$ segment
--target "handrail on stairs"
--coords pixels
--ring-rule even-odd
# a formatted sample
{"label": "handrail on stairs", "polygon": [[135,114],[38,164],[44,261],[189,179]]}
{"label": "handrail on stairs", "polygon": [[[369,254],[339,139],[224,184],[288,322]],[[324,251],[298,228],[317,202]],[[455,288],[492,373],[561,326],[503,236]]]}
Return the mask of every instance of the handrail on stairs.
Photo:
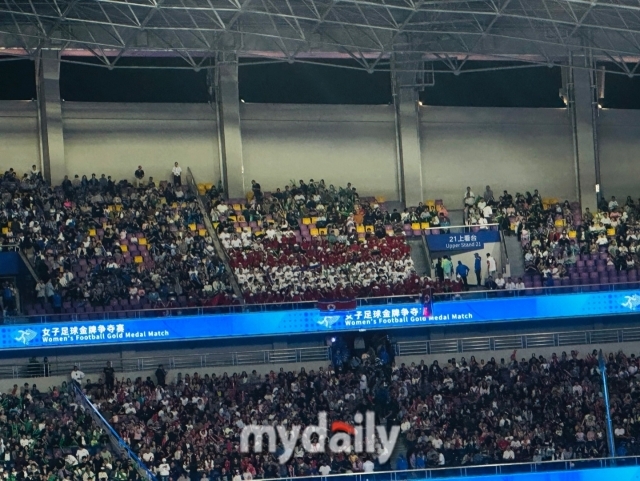
{"label": "handrail on stairs", "polygon": [[234,271],[231,268],[228,256],[210,219],[209,214],[199,193],[197,188],[197,184],[190,168],[187,168],[187,182],[189,186],[194,192],[197,204],[203,216],[205,226],[212,240],[217,254],[223,262],[228,279],[236,297],[243,307],[246,304],[244,298]]}

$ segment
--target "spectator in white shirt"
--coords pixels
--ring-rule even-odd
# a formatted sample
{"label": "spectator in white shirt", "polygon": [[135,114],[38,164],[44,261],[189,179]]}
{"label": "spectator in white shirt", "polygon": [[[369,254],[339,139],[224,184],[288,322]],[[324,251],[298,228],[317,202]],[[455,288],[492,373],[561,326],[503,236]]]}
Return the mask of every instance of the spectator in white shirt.
{"label": "spectator in white shirt", "polygon": [[178,163],[179,162],[175,162],[174,166],[172,169],[173,176],[174,186],[181,186],[181,174],[182,170]]}
{"label": "spectator in white shirt", "polygon": [[152,453],[149,449],[145,449],[147,450],[142,454],[142,458],[145,462],[149,464],[153,463],[155,457],[153,451]]}
{"label": "spectator in white shirt", "polygon": [[467,187],[464,197],[463,201],[466,209],[474,205],[475,201],[475,196],[470,187]]}
{"label": "spectator in white shirt", "polygon": [[81,370],[79,370],[77,366],[74,366],[72,371],[71,374],[71,380],[77,384],[80,384],[85,375]]}
{"label": "spectator in white shirt", "polygon": [[510,461],[508,460],[513,460],[515,459],[515,455],[514,452],[510,446],[509,445],[505,451],[504,450],[503,456],[503,460]]}
{"label": "spectator in white shirt", "polygon": [[80,447],[76,453],[76,457],[79,462],[81,462],[86,458],[89,456],[89,451],[84,447]]}
{"label": "spectator in white shirt", "polygon": [[369,473],[374,471],[374,464],[368,457],[367,459],[363,464],[363,470],[365,473]]}
{"label": "spectator in white shirt", "polygon": [[525,289],[525,285],[522,279],[523,278],[518,278],[518,282],[516,284],[516,290],[523,290]]}
{"label": "spectator in white shirt", "polygon": [[157,471],[161,479],[161,481],[168,481],[170,474],[170,466],[167,462],[165,457],[164,459],[163,457],[162,462],[158,467]]}
{"label": "spectator in white shirt", "polygon": [[506,285],[506,281],[505,280],[502,276],[502,274],[499,274],[497,278],[495,280],[496,286],[497,284],[498,289],[504,289]]}
{"label": "spectator in white shirt", "polygon": [[505,287],[506,290],[509,291],[513,291],[516,289],[516,285],[513,281],[511,277],[510,276],[507,280]]}
{"label": "spectator in white shirt", "polygon": [[490,252],[486,254],[487,260],[487,268],[489,276],[495,277],[495,276],[497,269],[497,265],[495,259],[491,256]]}
{"label": "spectator in white shirt", "polygon": [[489,219],[491,218],[493,213],[492,208],[491,206],[487,204],[487,205],[484,206],[482,210],[483,217],[488,220]]}

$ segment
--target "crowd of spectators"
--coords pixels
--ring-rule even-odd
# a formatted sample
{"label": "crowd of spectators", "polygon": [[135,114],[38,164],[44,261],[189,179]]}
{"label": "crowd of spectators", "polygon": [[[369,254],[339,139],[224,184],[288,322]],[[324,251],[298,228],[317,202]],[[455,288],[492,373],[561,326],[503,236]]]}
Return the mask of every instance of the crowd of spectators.
{"label": "crowd of spectators", "polygon": [[225,305],[234,302],[223,263],[216,254],[212,240],[207,233],[193,194],[185,187],[164,182],[156,184],[151,176],[145,181],[136,176],[136,187],[125,180],[116,181],[106,176],[64,178],[60,186],[50,187],[35,167],[20,180],[13,170],[6,171],[0,179],[0,225],[3,244],[17,244],[32,262],[40,280],[36,287],[37,303],[26,310],[30,314],[57,312],[74,313],[86,316],[93,312],[152,308]]}
{"label": "crowd of spectators", "polygon": [[[133,185],[126,180],[116,181],[105,175],[65,178],[60,186],[49,187],[35,166],[21,178],[11,169],[0,178],[0,225],[3,244],[17,244],[32,262],[40,279],[35,288],[36,304],[27,306],[27,314],[70,313],[89,318],[94,313],[108,311],[130,312],[142,308],[217,306],[235,303],[223,261],[217,256],[213,240],[209,237],[194,195],[181,181],[181,168],[177,164],[172,170],[175,185],[164,181],[157,184],[138,167]],[[446,207],[439,202],[402,209],[388,209],[381,199],[361,197],[351,184],[338,188],[315,180],[297,182],[268,194],[254,181],[246,200],[225,200],[219,187],[209,189],[210,213],[247,303],[258,304],[416,295],[433,288],[434,292],[458,292],[468,289],[467,277],[478,267],[453,265],[444,257],[430,279],[416,273],[406,236],[429,229],[445,230],[451,225]],[[489,185],[480,196],[467,187],[463,201],[465,223],[474,230],[486,229],[497,223],[506,235],[515,234],[523,245],[526,277],[509,279],[492,274],[476,281],[487,289],[518,290],[530,286],[564,284],[558,280],[613,282],[635,280],[638,244],[638,206],[630,197],[622,207],[615,198],[601,202],[597,213],[581,212],[577,204],[542,198],[538,191],[512,194],[505,190],[497,199]],[[3,311],[14,311],[15,294],[5,299],[3,290]],[[593,273],[583,272],[583,267],[593,261]]]}
{"label": "crowd of spectators", "polygon": [[210,194],[212,219],[218,226],[221,241],[229,254],[231,262],[248,303],[264,303],[309,301],[321,299],[350,299],[358,297],[378,297],[394,295],[419,294],[429,280],[417,276],[404,233],[404,226],[423,219],[445,219],[445,208],[438,213],[421,205],[416,208],[388,212],[383,203],[373,198],[362,198],[351,184],[337,189],[332,185],[327,186],[323,180],[305,182],[301,180],[271,193],[264,193],[257,182],[252,182],[252,191],[246,200],[236,202],[223,200],[215,189]]}
{"label": "crowd of spectators", "polygon": [[[621,207],[613,196],[610,201],[601,200],[597,212],[593,213],[587,208],[583,214],[576,205],[568,202],[546,205],[539,200],[533,203],[519,223],[518,235],[525,249],[525,259],[527,272],[535,275],[540,274],[545,278],[560,279],[566,277],[582,267],[595,267],[594,272],[608,272],[605,276],[610,278],[625,277],[627,272],[634,277],[638,250],[638,211],[635,203],[631,198]],[[597,273],[593,278],[601,281],[600,277]]]}
{"label": "crowd of spectators", "polygon": [[[522,246],[526,273],[523,283],[526,287],[585,284],[606,284],[610,282],[633,282],[637,279],[638,245],[640,230],[638,223],[638,205],[629,196],[623,206],[613,197],[608,201],[602,196],[595,214],[588,208],[582,213],[578,203],[549,198],[543,198],[537,189],[532,192],[516,193],[514,197],[506,191],[496,199],[491,189],[488,185],[483,194],[477,197],[468,187],[464,199],[466,224],[483,228],[492,223],[498,224],[506,235],[516,235]],[[515,285],[523,279],[512,279]]]}
{"label": "crowd of spectators", "polygon": [[26,383],[21,388],[16,384],[9,393],[0,395],[0,478],[9,481],[77,481],[140,480],[138,473],[126,459],[120,459],[109,447],[108,438],[69,391],[64,383],[62,387],[40,392],[36,385]]}
{"label": "crowd of spectators", "polygon": [[[473,357],[397,366],[383,345],[344,356],[327,367],[309,371],[272,371],[262,377],[255,372],[220,376],[205,374],[179,375],[173,383],[165,384],[165,371],[157,384],[150,378],[117,382],[113,390],[105,390],[101,383],[89,390],[100,410],[150,468],[165,479],[224,481],[317,475],[390,469],[412,469],[540,461],[589,459],[607,457],[605,410],[596,351],[581,357],[577,351],[518,359],[516,350],[508,359],[477,360]],[[336,420],[353,423],[356,412],[374,411],[377,424],[400,427],[399,447],[385,466],[377,461],[383,449],[378,439],[374,454],[307,452],[298,444],[291,459],[283,465],[275,459],[283,450],[279,443],[277,453],[251,453],[239,452],[241,429],[249,424],[315,425],[319,411],[327,411],[329,427]],[[638,358],[618,353],[609,355],[607,362],[616,445],[619,455],[640,455],[637,404],[639,394]]]}

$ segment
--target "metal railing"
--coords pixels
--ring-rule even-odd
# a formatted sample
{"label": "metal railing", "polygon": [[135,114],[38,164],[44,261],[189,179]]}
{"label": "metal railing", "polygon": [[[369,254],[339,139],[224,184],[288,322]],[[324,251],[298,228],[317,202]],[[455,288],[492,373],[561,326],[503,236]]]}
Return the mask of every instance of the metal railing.
{"label": "metal railing", "polygon": [[349,481],[399,481],[453,478],[475,476],[488,476],[531,473],[540,473],[542,479],[545,473],[556,471],[570,471],[635,466],[640,465],[640,457],[635,456],[627,457],[578,459],[555,461],[474,465],[468,465],[456,467],[444,467],[395,471],[379,471],[367,473],[355,473],[335,474],[324,476],[293,478],[281,478],[285,479],[310,481],[319,479],[323,480],[330,479]]}
{"label": "metal railing", "polygon": [[198,190],[196,181],[190,168],[187,168],[187,183],[195,196],[198,207],[203,217],[203,221],[207,231],[211,237],[217,254],[224,263],[227,278],[240,304],[244,305],[245,301],[235,273],[231,267],[229,257],[221,243],[218,235],[212,223],[207,209]]}
{"label": "metal railing", "polygon": [[76,384],[72,383],[72,389],[75,395],[76,401],[85,408],[85,412],[87,412],[98,426],[100,426],[107,435],[114,451],[121,457],[127,457],[133,464],[143,479],[150,481],[156,481],[156,477],[148,470],[144,464],[104,418],[99,411]]}
{"label": "metal railing", "polygon": [[75,365],[87,375],[102,373],[107,361],[111,361],[114,369],[118,372],[136,372],[154,370],[161,364],[170,370],[191,369],[200,369],[229,366],[244,366],[272,364],[277,365],[300,362],[319,362],[324,363],[330,361],[330,348],[323,346],[313,347],[267,350],[216,352],[173,356],[169,355],[148,357],[82,359],[50,357],[47,367],[41,362],[33,362],[20,365],[0,364],[0,379],[15,378],[44,377],[46,372],[49,376],[68,375]]}
{"label": "metal railing", "polygon": [[477,300],[484,299],[491,299],[511,297],[524,297],[546,295],[571,294],[627,290],[637,289],[640,285],[640,279],[635,281],[620,282],[604,284],[594,284],[572,285],[565,286],[561,285],[548,287],[544,286],[539,286],[509,291],[504,289],[488,290],[474,290],[457,292],[441,293],[434,293],[433,298],[434,302],[443,301]]}
{"label": "metal railing", "polygon": [[[49,313],[43,314],[8,316],[4,318],[4,324],[23,324],[61,322],[85,320],[92,320],[96,321],[126,319],[139,319],[163,317],[201,316],[206,315],[255,312],[265,312],[308,309],[316,309],[318,301],[300,301],[279,303],[197,307],[167,307],[144,309],[120,308],[116,311],[85,313],[81,314],[71,313]],[[640,279],[636,281],[621,282],[608,284],[593,284],[569,286],[533,287],[511,291],[503,290],[476,290],[442,293],[433,293],[433,302],[492,299],[511,297],[519,297],[612,291],[637,289],[640,285]],[[421,303],[421,294],[360,298],[356,299],[358,307],[399,304]]]}
{"label": "metal railing", "polygon": [[[0,364],[0,379],[39,377],[45,376],[45,368],[49,376],[69,374],[75,364],[87,375],[102,373],[107,361],[111,361],[116,372],[136,372],[154,370],[160,363],[170,370],[191,369],[203,369],[217,367],[238,367],[242,372],[242,366],[261,365],[279,365],[298,362],[329,362],[331,358],[330,348],[323,346],[301,348],[243,351],[214,352],[197,354],[120,358],[75,359],[69,356],[63,358],[51,357],[47,368],[41,363],[36,362],[21,364]],[[396,355],[401,356],[411,356],[471,353],[481,351],[492,351],[556,347],[579,345],[597,345],[640,341],[640,327],[614,329],[554,332],[531,334],[428,340],[401,341],[396,343]]]}
{"label": "metal railing", "polygon": [[468,225],[467,224],[461,225],[444,226],[440,225],[421,229],[421,230],[426,231],[430,231],[437,230],[446,231],[439,234],[426,234],[429,235],[445,235],[451,233],[468,233],[473,232],[473,229],[480,230],[491,230],[495,231],[499,230],[499,223],[489,223],[482,225],[478,224]]}
{"label": "metal railing", "polygon": [[[509,259],[507,249],[505,236],[503,230],[499,229],[501,245],[501,256],[502,272],[505,273],[507,272],[507,266],[509,266]],[[509,270],[510,273],[510,267]]]}
{"label": "metal railing", "polygon": [[640,341],[640,327],[633,328],[605,329],[582,331],[571,331],[513,335],[479,337],[452,339],[405,341],[396,343],[396,353],[400,356],[407,356],[472,353],[479,351],[493,351],[555,347],[560,348],[564,346],[635,342]]}
{"label": "metal railing", "polygon": [[[316,309],[318,301],[303,301],[301,302],[259,304],[195,307],[165,307],[144,309],[124,308],[120,307],[118,311],[84,313],[80,314],[72,313],[52,313],[29,315],[21,315],[10,317],[5,317],[4,324],[11,324],[46,323],[85,320],[91,320],[146,319],[144,318],[195,316],[249,312],[267,312],[289,310]],[[393,304],[414,303],[420,302],[420,295],[410,295],[378,297],[357,299],[357,306],[367,306]]]}

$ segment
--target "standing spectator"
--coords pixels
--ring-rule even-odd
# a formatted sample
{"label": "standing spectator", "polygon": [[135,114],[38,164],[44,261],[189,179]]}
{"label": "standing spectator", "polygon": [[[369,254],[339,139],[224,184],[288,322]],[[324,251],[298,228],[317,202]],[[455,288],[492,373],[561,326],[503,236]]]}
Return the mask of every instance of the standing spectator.
{"label": "standing spectator", "polygon": [[44,357],[43,360],[43,371],[44,377],[49,377],[50,375],[50,364],[48,358],[49,357]]}
{"label": "standing spectator", "polygon": [[174,186],[181,186],[181,174],[182,170],[178,163],[176,161],[172,170],[174,183]]}
{"label": "standing spectator", "polygon": [[169,480],[170,472],[170,466],[167,462],[166,458],[162,458],[162,462],[158,467],[158,473],[160,477],[161,481],[167,481]]}
{"label": "standing spectator", "polygon": [[435,268],[437,280],[438,278],[440,282],[444,282],[445,275],[442,262],[442,259],[437,259],[437,260]]}
{"label": "standing spectator", "polygon": [[482,285],[481,279],[482,281],[481,266],[482,264],[480,255],[477,253],[475,253],[474,256],[475,257],[474,262],[474,270],[478,288]]}
{"label": "standing spectator", "polygon": [[51,279],[49,279],[45,285],[45,295],[47,299],[50,303],[53,303],[53,299],[55,292],[55,290]]}
{"label": "standing spectator", "polygon": [[449,256],[444,256],[443,260],[442,265],[444,272],[445,279],[452,279],[453,269],[453,265],[451,260]]}
{"label": "standing spectator", "polygon": [[610,202],[609,200],[608,207],[609,211],[613,211],[619,207],[619,205],[615,197],[616,196],[612,196]]}
{"label": "standing spectator", "polygon": [[495,203],[494,194],[489,185],[487,185],[484,192],[483,197],[485,201],[488,205],[492,205]]}
{"label": "standing spectator", "polygon": [[473,192],[471,191],[471,187],[467,187],[464,197],[463,201],[465,210],[466,211],[472,206],[475,204],[475,196]]}
{"label": "standing spectator", "polygon": [[62,298],[61,294],[57,291],[54,291],[52,298],[52,303],[53,309],[56,314],[60,314],[62,310]]}
{"label": "standing spectator", "polygon": [[31,166],[30,176],[31,180],[33,180],[37,178],[40,173],[40,172],[36,165],[35,164]]}
{"label": "standing spectator", "polygon": [[464,289],[468,291],[468,275],[470,270],[468,266],[464,265],[459,259],[456,269],[456,275],[460,276],[464,285]]}
{"label": "standing spectator", "polygon": [[494,278],[497,270],[497,265],[495,260],[496,259],[492,257],[490,253],[486,253],[487,261],[487,267],[488,275]]}
{"label": "standing spectator", "polygon": [[115,382],[115,372],[113,367],[111,361],[107,361],[107,366],[103,370],[105,378],[105,385],[108,391],[111,392],[113,391]]}
{"label": "standing spectator", "polygon": [[40,278],[37,282],[35,289],[36,291],[36,296],[38,301],[44,301],[45,297],[45,285],[44,283]]}
{"label": "standing spectator", "polygon": [[3,305],[5,310],[5,314],[7,313],[10,315],[16,314],[15,313],[17,306],[15,294],[14,289],[9,283],[6,283],[4,287],[2,296],[3,298]]}
{"label": "standing spectator", "polygon": [[71,374],[71,378],[74,383],[78,385],[81,383],[82,379],[84,379],[85,375],[81,370],[79,370],[78,366],[74,366],[72,371]]}
{"label": "standing spectator", "polygon": [[166,376],[167,372],[164,368],[162,364],[160,364],[156,370],[155,373],[157,380],[157,384],[163,388],[166,384]]}
{"label": "standing spectator", "polygon": [[144,182],[143,180],[145,176],[145,173],[140,164],[135,172],[135,183],[137,188],[144,186]]}

